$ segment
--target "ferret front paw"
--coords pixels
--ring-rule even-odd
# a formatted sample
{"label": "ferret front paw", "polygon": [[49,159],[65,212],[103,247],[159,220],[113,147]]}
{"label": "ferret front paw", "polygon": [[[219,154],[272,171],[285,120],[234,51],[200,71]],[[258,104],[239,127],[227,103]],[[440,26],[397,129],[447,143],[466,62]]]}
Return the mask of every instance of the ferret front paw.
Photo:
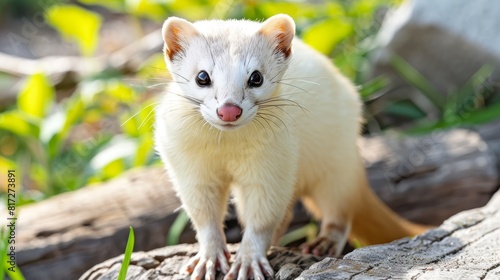
{"label": "ferret front paw", "polygon": [[228,274],[227,273],[223,280],[235,280],[233,279],[243,280],[252,279],[257,280],[272,279],[274,272],[265,256],[237,255],[236,259],[231,268]]}
{"label": "ferret front paw", "polygon": [[191,275],[191,280],[199,280],[203,279],[208,280],[214,280],[216,276],[216,271],[219,270],[224,274],[228,273],[229,269],[228,261],[230,257],[229,251],[224,247],[217,250],[206,251],[204,252],[200,252],[189,260],[187,264],[181,269],[181,273],[186,273]]}

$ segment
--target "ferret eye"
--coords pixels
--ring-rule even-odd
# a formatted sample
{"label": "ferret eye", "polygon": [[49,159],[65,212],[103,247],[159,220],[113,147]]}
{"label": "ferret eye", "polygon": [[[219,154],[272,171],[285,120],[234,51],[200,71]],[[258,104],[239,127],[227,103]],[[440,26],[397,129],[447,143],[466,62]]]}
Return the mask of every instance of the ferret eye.
{"label": "ferret eye", "polygon": [[251,74],[249,79],[248,82],[248,86],[253,87],[260,87],[263,83],[263,79],[262,74],[258,71],[256,70]]}
{"label": "ferret eye", "polygon": [[206,87],[211,85],[211,80],[207,72],[203,70],[204,71],[200,71],[196,77],[196,82],[198,86],[202,87]]}

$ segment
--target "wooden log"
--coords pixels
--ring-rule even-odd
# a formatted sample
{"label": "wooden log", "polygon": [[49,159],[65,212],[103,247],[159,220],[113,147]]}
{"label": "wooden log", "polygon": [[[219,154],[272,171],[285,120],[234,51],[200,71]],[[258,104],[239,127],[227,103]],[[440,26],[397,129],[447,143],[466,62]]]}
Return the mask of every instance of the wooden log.
{"label": "wooden log", "polygon": [[176,216],[170,214],[180,206],[172,188],[168,184],[165,173],[162,169],[154,168],[134,171],[123,177],[101,185],[87,187],[73,192],[60,195],[42,202],[22,207],[19,213],[17,239],[17,262],[26,279],[76,279],[93,263],[104,261],[111,256],[123,253],[127,239],[129,226],[134,227],[138,248],[157,248],[165,245],[165,239],[169,226]]}
{"label": "wooden log", "polygon": [[[406,238],[387,244],[360,248],[348,254],[342,259],[328,258],[316,263],[317,257],[282,248],[272,248],[268,254],[268,258],[275,272],[274,278],[278,280],[283,279],[315,280],[326,279],[353,279],[357,280],[372,279],[499,279],[500,273],[500,220],[500,191],[487,206],[458,214],[446,221],[441,226],[412,239]],[[127,279],[185,279],[184,275],[178,275],[179,268],[197,252],[197,245],[184,244],[155,250],[148,252],[133,253]],[[121,267],[122,255],[95,266],[85,273],[79,280],[115,280]],[[235,245],[229,247],[233,258],[237,248]],[[215,279],[223,279],[219,272]]]}
{"label": "wooden log", "polygon": [[356,249],[341,260],[335,259],[326,259],[304,271],[298,279],[303,280],[328,279],[458,279],[500,279],[500,193],[499,191],[485,207],[463,212],[454,216],[446,221],[439,227],[412,239],[403,239],[387,244]]}
{"label": "wooden log", "polygon": [[[20,207],[16,245],[18,265],[28,279],[75,279],[92,266],[124,252],[129,226],[133,226],[136,233],[136,250],[151,250],[165,245],[165,237],[176,215],[173,211],[180,206],[162,168],[151,168],[131,172],[116,180],[60,195],[36,204]],[[462,210],[484,205],[498,187],[498,170],[496,154],[490,147],[498,147],[500,142],[500,128],[495,133],[490,129],[500,127],[500,120],[474,130],[458,129],[422,137],[403,137],[391,135],[368,138],[360,141],[361,150],[368,167],[368,174],[376,192],[394,209],[403,215],[417,221],[438,225],[446,218]],[[239,242],[240,231],[234,213],[226,219],[228,242]],[[311,220],[299,206],[294,221],[296,226],[307,223]],[[188,228],[180,242],[194,241],[194,232]],[[481,137],[483,130],[488,132],[486,142]]]}
{"label": "wooden log", "polygon": [[[39,72],[43,72],[49,79],[56,89],[61,89],[74,88],[80,80],[92,74],[101,72],[107,69],[112,69],[124,73],[136,72],[142,63],[154,54],[161,52],[163,41],[160,28],[138,40],[110,54],[101,55],[96,57],[58,56],[48,56],[38,59],[29,59],[10,55],[0,52],[0,72],[8,74],[13,77],[9,82],[12,87],[6,87],[0,96],[0,107],[4,107],[15,102],[18,93],[22,84],[21,79]],[[62,94],[64,91],[57,90],[57,94]]]}

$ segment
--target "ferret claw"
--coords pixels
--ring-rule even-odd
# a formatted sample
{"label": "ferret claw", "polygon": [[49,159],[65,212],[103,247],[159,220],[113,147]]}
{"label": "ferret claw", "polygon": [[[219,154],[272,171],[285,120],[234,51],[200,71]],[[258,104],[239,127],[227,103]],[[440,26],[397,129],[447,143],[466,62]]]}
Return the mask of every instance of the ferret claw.
{"label": "ferret claw", "polygon": [[268,261],[265,257],[262,257],[258,259],[246,260],[241,260],[241,258],[237,258],[231,268],[228,274],[227,273],[223,280],[244,280],[251,279],[258,280],[273,279],[274,272],[270,265]]}
{"label": "ferret claw", "polygon": [[229,271],[229,267],[228,260],[230,256],[229,252],[225,248],[216,253],[199,253],[190,259],[186,265],[180,271],[191,275],[190,279],[193,280],[214,280],[216,276],[216,268],[219,268],[222,273],[225,274]]}
{"label": "ferret claw", "polygon": [[329,238],[325,237],[319,237],[314,240],[310,242],[307,242],[301,245],[300,248],[302,252],[308,254],[312,254],[316,256],[336,256],[338,255],[337,251],[337,242],[335,242]]}

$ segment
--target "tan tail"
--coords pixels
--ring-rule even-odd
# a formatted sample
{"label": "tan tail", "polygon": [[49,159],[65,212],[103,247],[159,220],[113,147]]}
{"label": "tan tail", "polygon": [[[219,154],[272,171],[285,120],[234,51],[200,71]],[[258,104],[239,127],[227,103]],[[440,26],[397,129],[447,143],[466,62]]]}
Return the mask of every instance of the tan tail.
{"label": "tan tail", "polygon": [[385,243],[405,237],[410,237],[423,232],[433,227],[416,224],[402,218],[395,213],[379,199],[369,186],[366,180],[366,176],[362,176],[362,182],[361,192],[358,197],[356,209],[353,214],[353,219],[350,239],[363,245],[369,245]]}

